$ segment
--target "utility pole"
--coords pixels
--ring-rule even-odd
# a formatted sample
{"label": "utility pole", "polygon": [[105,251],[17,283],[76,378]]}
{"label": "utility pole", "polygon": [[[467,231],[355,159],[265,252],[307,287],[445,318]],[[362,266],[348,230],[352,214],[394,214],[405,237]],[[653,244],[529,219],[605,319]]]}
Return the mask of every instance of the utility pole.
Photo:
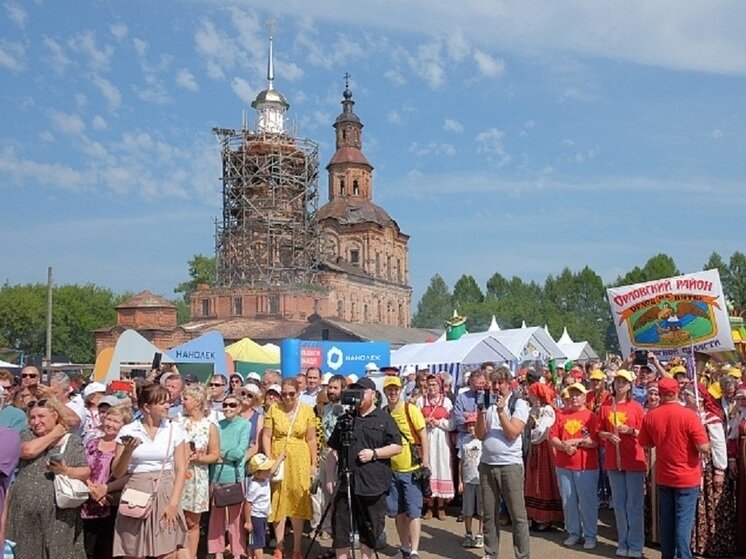
{"label": "utility pole", "polygon": [[51,363],[52,353],[52,312],[53,290],[53,276],[51,265],[48,269],[48,280],[47,305],[46,338],[46,347],[44,368],[48,368]]}

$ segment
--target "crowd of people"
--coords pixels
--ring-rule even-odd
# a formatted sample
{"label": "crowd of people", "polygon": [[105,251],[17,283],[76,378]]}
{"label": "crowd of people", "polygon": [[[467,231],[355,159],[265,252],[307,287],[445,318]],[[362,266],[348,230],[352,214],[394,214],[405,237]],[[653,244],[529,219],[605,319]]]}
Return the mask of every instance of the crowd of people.
{"label": "crowd of people", "polygon": [[746,554],[746,534],[736,529],[746,522],[746,391],[740,366],[709,366],[697,374],[676,358],[663,364],[651,353],[644,365],[632,359],[553,368],[538,366],[515,371],[488,362],[465,375],[463,386],[455,386],[448,372],[368,366],[358,379],[310,369],[292,378],[282,378],[278,371],[213,376],[205,383],[171,368],[133,380],[127,390],[94,382],[76,384],[64,373],[52,373],[46,385],[36,367],[24,367],[17,376],[0,370],[0,538],[17,559],[134,557],[195,558],[201,549],[220,559],[225,556],[262,558],[265,549],[272,549],[274,559],[303,557],[304,533],[312,535],[334,556],[346,559],[355,544],[366,559],[383,544],[386,515],[394,519],[402,559],[418,559],[422,522],[440,522],[456,503],[464,530],[461,545],[496,558],[501,526],[510,527],[516,559],[529,557],[530,533],[564,528],[567,547],[597,548],[599,508],[614,508],[618,557],[642,557],[645,545],[660,545],[663,559]]}

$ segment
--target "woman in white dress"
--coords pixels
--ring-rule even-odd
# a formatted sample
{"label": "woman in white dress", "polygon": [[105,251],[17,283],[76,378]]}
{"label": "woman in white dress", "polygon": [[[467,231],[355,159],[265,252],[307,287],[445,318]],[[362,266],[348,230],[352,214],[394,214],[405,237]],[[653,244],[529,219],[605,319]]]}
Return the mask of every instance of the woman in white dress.
{"label": "woman in white dress", "polygon": [[200,534],[200,521],[202,514],[210,509],[209,482],[209,465],[214,463],[219,459],[220,441],[216,425],[204,415],[207,404],[207,394],[204,386],[196,384],[185,387],[182,396],[184,415],[179,420],[186,432],[188,463],[182,501],[187,528],[188,546],[179,556],[184,559],[192,559],[196,557]]}

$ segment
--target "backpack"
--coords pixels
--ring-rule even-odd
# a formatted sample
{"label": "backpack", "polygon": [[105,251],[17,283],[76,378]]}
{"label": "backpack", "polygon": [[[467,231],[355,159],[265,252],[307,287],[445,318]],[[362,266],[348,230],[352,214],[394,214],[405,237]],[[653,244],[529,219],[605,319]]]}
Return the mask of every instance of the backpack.
{"label": "backpack", "polygon": [[[530,437],[531,427],[528,420],[527,421],[521,434],[523,463],[525,468],[529,459],[531,448],[531,441]],[[508,404],[508,408],[512,419],[514,414],[517,402],[519,397],[513,393],[510,397]]]}

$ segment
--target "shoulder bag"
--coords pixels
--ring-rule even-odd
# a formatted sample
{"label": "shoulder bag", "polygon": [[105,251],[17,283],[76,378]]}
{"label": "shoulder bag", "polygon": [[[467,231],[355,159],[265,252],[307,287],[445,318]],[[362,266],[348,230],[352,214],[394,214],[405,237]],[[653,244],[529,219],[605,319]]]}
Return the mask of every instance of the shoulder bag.
{"label": "shoulder bag", "polygon": [[[61,509],[76,508],[80,506],[88,500],[89,495],[87,485],[82,481],[75,479],[63,474],[59,474],[54,476],[54,489],[56,506]],[[59,454],[64,454],[70,435],[68,432],[63,438],[64,440]]]}
{"label": "shoulder bag", "polygon": [[158,479],[154,491],[150,493],[132,488],[127,487],[122,493],[118,509],[118,513],[126,517],[144,520],[150,515],[152,508],[154,496],[157,494],[168,457],[171,451],[171,444],[173,432],[173,424],[171,424],[169,430],[169,438]]}
{"label": "shoulder bag", "polygon": [[[225,507],[235,505],[242,503],[244,498],[243,489],[243,485],[240,480],[238,467],[234,463],[235,482],[228,484],[216,484],[213,490],[213,502],[216,507]],[[225,463],[221,463],[218,472],[218,480],[220,478]]]}
{"label": "shoulder bag", "polygon": [[[285,442],[285,448],[286,450],[290,438],[292,434],[293,427],[298,413],[301,406],[301,402],[297,402],[295,411],[291,420],[287,436]],[[282,481],[284,478],[284,467],[285,463],[284,459],[271,477],[271,481],[273,483]]]}

